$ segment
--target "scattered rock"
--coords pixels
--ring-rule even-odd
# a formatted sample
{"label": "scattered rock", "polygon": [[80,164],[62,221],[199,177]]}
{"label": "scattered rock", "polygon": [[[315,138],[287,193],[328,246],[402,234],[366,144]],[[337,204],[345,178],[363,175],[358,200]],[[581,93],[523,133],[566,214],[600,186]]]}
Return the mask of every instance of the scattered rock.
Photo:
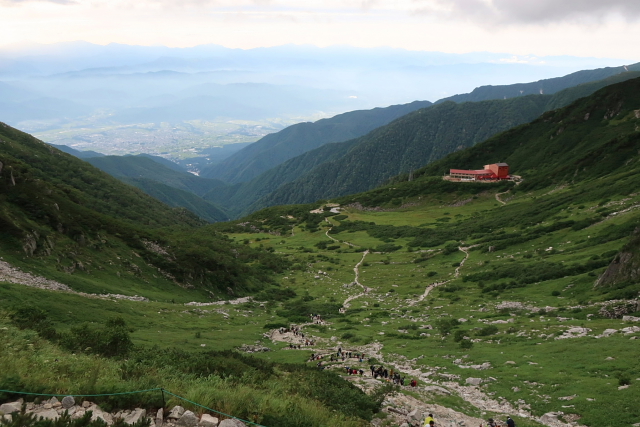
{"label": "scattered rock", "polygon": [[624,386],[620,386],[619,385],[618,390],[621,390],[629,388],[629,385],[622,385]]}
{"label": "scattered rock", "polygon": [[164,412],[163,408],[159,408],[157,412],[155,421],[156,427],[162,427],[163,424]]}
{"label": "scattered rock", "polygon": [[75,399],[71,396],[65,396],[62,400],[62,407],[65,409],[69,409],[75,406]]}
{"label": "scattered rock", "polygon": [[167,418],[172,419],[178,419],[184,414],[185,410],[183,407],[179,406],[175,406],[170,412]]}
{"label": "scattered rock", "polygon": [[182,416],[178,419],[177,424],[177,425],[185,427],[194,427],[198,425],[199,421],[198,417],[191,411],[185,411]]}
{"label": "scattered rock", "polygon": [[573,395],[571,396],[559,397],[558,400],[567,401],[573,400],[573,399],[577,397],[577,395]]}
{"label": "scattered rock", "polygon": [[451,395],[450,391],[442,387],[438,386],[426,386],[425,388],[424,386],[424,391],[443,395]]}
{"label": "scattered rock", "polygon": [[246,427],[246,424],[236,419],[226,419],[221,422],[218,427]]}
{"label": "scattered rock", "polygon": [[622,319],[623,321],[636,322],[640,322],[640,317],[628,316],[623,316]]}
{"label": "scattered rock", "polygon": [[558,423],[558,416],[562,414],[561,413],[551,412],[549,412],[540,417],[540,423],[548,425]]}
{"label": "scattered rock", "polygon": [[506,361],[505,364],[514,365],[516,365],[516,362],[512,361]]}
{"label": "scattered rock", "polygon": [[466,383],[471,385],[478,386],[482,383],[482,379],[480,378],[473,378],[471,377],[466,379]]}
{"label": "scattered rock", "polygon": [[6,403],[1,405],[0,406],[0,412],[6,415],[6,414],[10,414],[14,412],[19,412],[21,409],[22,402],[17,401],[17,402]]}
{"label": "scattered rock", "polygon": [[555,337],[555,340],[563,339],[578,338],[587,336],[588,333],[591,332],[591,329],[582,327],[574,327],[565,331],[561,336]]}
{"label": "scattered rock", "polygon": [[137,408],[136,409],[125,417],[124,418],[124,422],[128,424],[134,424],[144,417],[146,417],[146,409]]}
{"label": "scattered rock", "polygon": [[45,409],[34,413],[38,419],[56,420],[59,416],[58,412],[54,409]]}
{"label": "scattered rock", "polygon": [[600,335],[596,336],[596,338],[609,337],[615,333],[617,333],[617,330],[615,329],[607,329]]}
{"label": "scattered rock", "polygon": [[203,414],[200,419],[199,426],[202,427],[217,427],[219,423],[219,419],[208,414]]}
{"label": "scattered rock", "polygon": [[83,407],[81,408],[89,408],[91,406],[91,402],[87,401],[83,401],[81,406]]}

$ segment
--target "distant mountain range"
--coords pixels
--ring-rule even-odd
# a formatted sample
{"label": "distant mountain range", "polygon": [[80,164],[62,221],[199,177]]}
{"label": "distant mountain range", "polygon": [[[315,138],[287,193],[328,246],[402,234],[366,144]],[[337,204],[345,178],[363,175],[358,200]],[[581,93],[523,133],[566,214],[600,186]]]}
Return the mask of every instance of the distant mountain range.
{"label": "distant mountain range", "polygon": [[[432,106],[428,101],[371,110],[355,111],[312,123],[301,123],[269,135],[237,152],[219,164],[205,169],[200,177],[177,171],[165,171],[152,161],[116,156],[88,159],[91,163],[131,184],[160,197],[170,205],[187,207],[209,221],[217,221],[277,204],[303,203],[365,191],[382,184],[396,175],[416,170],[455,151],[474,145],[512,127],[532,121],[544,112],[564,106],[605,86],[640,76],[640,65],[585,71],[555,79],[514,86],[480,88],[466,96],[475,99],[494,96],[499,99],[476,102],[468,101],[461,95],[455,98],[459,103],[443,100]],[[540,88],[556,94],[511,96],[515,93],[540,92]],[[185,190],[205,200],[199,201],[180,192]],[[180,191],[168,191],[166,185]],[[156,189],[153,182],[163,184]]]}
{"label": "distant mountain range", "polygon": [[74,126],[79,118],[94,124],[173,123],[189,120],[237,119],[248,120],[298,117],[318,113],[339,113],[384,105],[403,104],[417,99],[433,100],[469,91],[482,84],[501,84],[538,80],[569,73],[575,70],[622,64],[625,60],[565,57],[523,58],[514,62],[514,55],[498,53],[451,54],[386,48],[369,49],[340,46],[323,48],[291,45],[244,50],[211,45],[188,48],[175,48],[111,44],[104,46],[81,42],[37,45],[8,50],[0,49],[0,119],[27,129],[54,129],[62,124]]}

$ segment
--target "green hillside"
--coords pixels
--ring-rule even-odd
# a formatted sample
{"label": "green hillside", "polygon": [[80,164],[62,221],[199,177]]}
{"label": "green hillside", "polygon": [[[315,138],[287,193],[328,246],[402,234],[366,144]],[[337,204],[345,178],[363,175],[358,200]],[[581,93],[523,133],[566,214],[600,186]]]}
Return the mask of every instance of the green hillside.
{"label": "green hillside", "polygon": [[218,164],[213,165],[200,172],[203,177],[220,179],[226,182],[235,183],[249,181],[264,172],[290,159],[328,143],[344,141],[363,135],[376,128],[386,124],[397,118],[416,110],[431,105],[429,101],[416,101],[412,103],[368,110],[363,110],[348,112],[326,119],[322,119],[312,123],[301,123],[290,126],[279,132],[265,136],[258,141],[244,148]]}
{"label": "green hillside", "polygon": [[140,178],[123,178],[121,180],[134,186],[142,190],[149,195],[172,207],[181,208],[185,208],[207,222],[214,222],[225,221],[229,219],[229,215],[220,208],[191,192],[179,189],[150,179]]}
{"label": "green hillside", "polygon": [[220,180],[202,178],[187,172],[178,170],[159,163],[151,158],[144,156],[105,156],[85,159],[85,161],[117,178],[141,178],[156,181],[169,186],[201,196],[214,189],[225,186]]}
{"label": "green hillside", "polygon": [[66,284],[76,291],[132,295],[193,300],[209,299],[215,294],[239,294],[262,288],[271,281],[268,271],[278,271],[280,263],[278,256],[231,244],[224,236],[202,229],[203,221],[184,209],[173,209],[133,187],[122,183],[81,160],[60,151],[24,133],[2,124],[0,128],[0,236],[0,248],[4,259],[18,266]]}
{"label": "green hillside", "polygon": [[230,217],[223,209],[201,198],[206,193],[215,194],[228,186],[218,180],[201,178],[185,171],[179,166],[166,164],[172,162],[159,158],[154,159],[149,156],[138,155],[140,156],[109,156],[86,158],[84,160],[96,167],[125,182],[139,188],[145,192],[170,206],[185,208],[208,222],[226,221]]}

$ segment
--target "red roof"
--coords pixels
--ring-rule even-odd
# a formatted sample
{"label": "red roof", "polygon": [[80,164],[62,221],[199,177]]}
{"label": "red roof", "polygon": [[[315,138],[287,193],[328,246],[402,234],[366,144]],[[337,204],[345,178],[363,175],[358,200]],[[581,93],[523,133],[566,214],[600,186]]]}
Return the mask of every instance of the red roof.
{"label": "red roof", "polygon": [[459,174],[480,175],[488,175],[493,174],[493,171],[489,170],[466,170],[450,169],[450,174]]}

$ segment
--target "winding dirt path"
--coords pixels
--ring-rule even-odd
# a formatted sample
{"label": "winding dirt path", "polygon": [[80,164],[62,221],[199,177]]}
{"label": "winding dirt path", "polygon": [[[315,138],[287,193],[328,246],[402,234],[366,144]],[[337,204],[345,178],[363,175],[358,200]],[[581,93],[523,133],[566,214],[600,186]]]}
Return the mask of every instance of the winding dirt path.
{"label": "winding dirt path", "polygon": [[344,241],[340,241],[336,239],[329,235],[329,232],[333,229],[333,225],[329,220],[328,218],[325,218],[325,221],[331,225],[331,226],[325,233],[326,236],[333,241],[340,244],[343,243],[351,247],[360,247],[357,245],[353,244],[349,242]]}
{"label": "winding dirt path", "polygon": [[451,281],[460,276],[460,271],[469,257],[469,249],[478,245],[474,245],[467,247],[463,247],[459,246],[458,249],[466,254],[458,267],[455,270],[453,278],[445,281],[440,282],[436,282],[428,286],[420,297],[415,300],[410,301],[408,304],[409,306],[413,306],[418,303],[424,301],[424,300],[434,288],[445,284]]}
{"label": "winding dirt path", "polygon": [[370,289],[359,282],[359,269],[363,262],[367,254],[369,254],[369,250],[365,250],[361,259],[354,268],[355,278],[353,283],[363,288],[363,292],[349,297],[345,300],[341,309],[341,312],[345,312],[350,306],[350,302],[368,293]]}
{"label": "winding dirt path", "polygon": [[507,203],[500,199],[500,197],[501,195],[509,193],[509,190],[501,193],[496,193],[495,195],[495,199],[500,203],[503,205],[506,205]]}

